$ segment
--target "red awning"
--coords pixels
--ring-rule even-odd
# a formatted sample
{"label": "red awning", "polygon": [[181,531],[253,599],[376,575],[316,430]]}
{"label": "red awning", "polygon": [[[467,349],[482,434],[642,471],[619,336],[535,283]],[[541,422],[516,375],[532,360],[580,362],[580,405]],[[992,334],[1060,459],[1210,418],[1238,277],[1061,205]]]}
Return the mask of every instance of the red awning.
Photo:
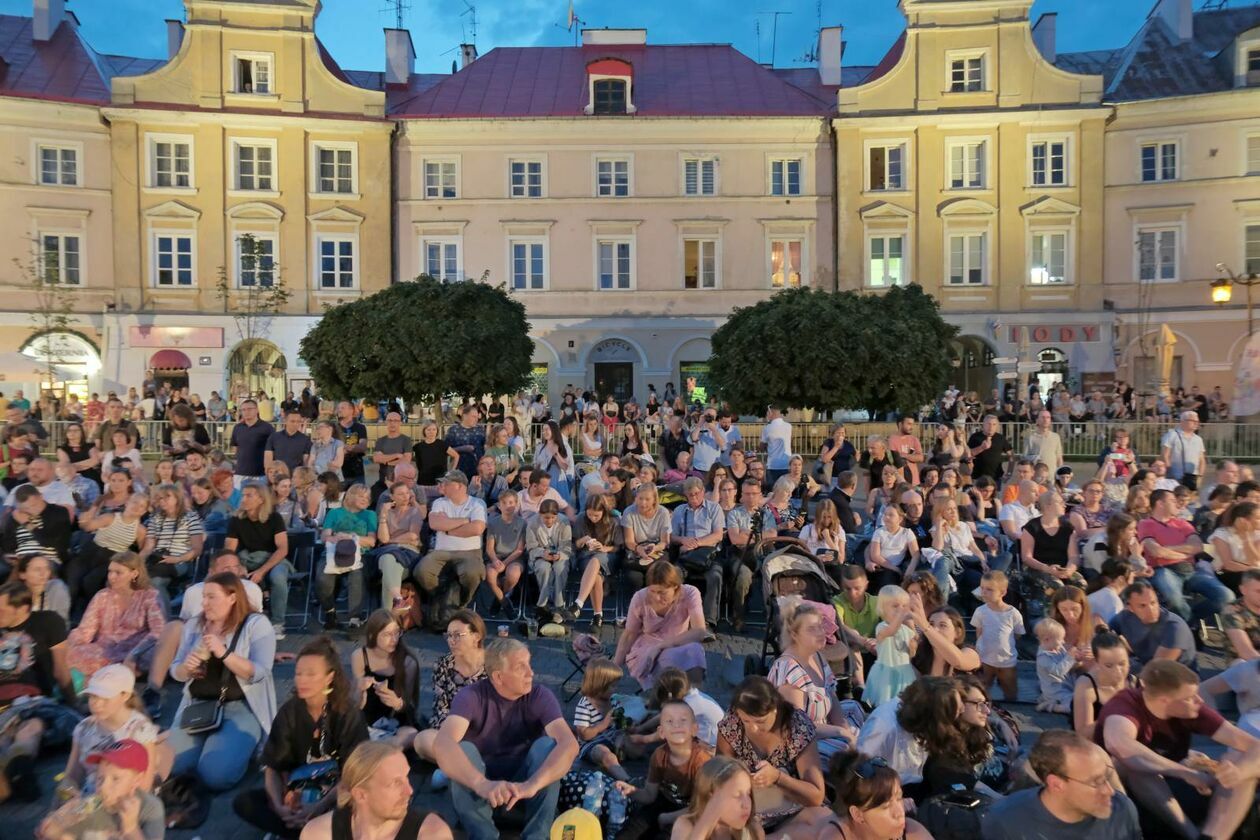
{"label": "red awning", "polygon": [[186,370],[192,367],[191,359],[181,351],[170,349],[164,349],[157,352],[150,358],[149,365],[150,369],[177,370]]}

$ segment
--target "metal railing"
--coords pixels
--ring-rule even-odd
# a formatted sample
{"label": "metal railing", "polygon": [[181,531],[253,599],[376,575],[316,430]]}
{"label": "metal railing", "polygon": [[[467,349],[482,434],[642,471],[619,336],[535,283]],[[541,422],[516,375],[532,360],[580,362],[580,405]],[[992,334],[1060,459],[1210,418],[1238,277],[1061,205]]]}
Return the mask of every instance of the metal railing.
{"label": "metal railing", "polygon": [[[1160,438],[1176,424],[1165,422],[1082,422],[1055,424],[1054,429],[1061,435],[1066,461],[1093,462],[1109,442],[1116,427],[1129,430],[1132,447],[1144,462],[1160,455]],[[1224,458],[1260,463],[1260,423],[1212,422],[1201,425],[1199,433],[1205,442],[1208,462]],[[813,422],[792,424],[792,451],[803,454],[808,464],[817,456],[824,441],[830,437],[834,422]],[[886,436],[897,432],[893,423],[863,422],[845,424],[847,437],[860,454],[872,435]],[[142,434],[141,451],[146,457],[156,458],[162,455],[162,432],[166,421],[135,421]],[[231,455],[230,438],[234,422],[208,422],[202,424],[208,432],[212,447]],[[736,423],[748,452],[761,451],[760,436],[765,424],[761,422]],[[1001,429],[1017,453],[1022,451],[1026,434],[1035,427],[1029,424],[1007,423]],[[44,423],[51,439],[44,451],[53,450],[65,441],[66,421]],[[660,452],[660,425],[640,425],[644,440],[654,457]],[[936,424],[925,423],[915,426],[925,450],[930,450],[935,437]],[[623,428],[619,426],[604,434],[606,451],[620,451]],[[524,427],[527,461],[531,457],[541,426]],[[402,423],[402,432],[414,441],[420,440],[424,422]],[[376,438],[386,435],[385,423],[367,424],[369,453]],[[979,424],[968,424],[965,431],[968,436],[979,428]],[[441,437],[454,424],[440,425]]]}

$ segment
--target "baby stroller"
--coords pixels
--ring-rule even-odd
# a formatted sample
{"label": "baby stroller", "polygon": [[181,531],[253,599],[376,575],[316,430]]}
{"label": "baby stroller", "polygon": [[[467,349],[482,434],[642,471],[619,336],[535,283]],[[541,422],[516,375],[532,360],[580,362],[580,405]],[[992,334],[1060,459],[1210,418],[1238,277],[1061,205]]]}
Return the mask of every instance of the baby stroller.
{"label": "baby stroller", "polygon": [[749,655],[745,661],[744,676],[768,673],[770,664],[780,653],[780,598],[797,596],[807,601],[830,604],[840,590],[815,555],[810,554],[803,543],[793,541],[786,546],[776,550],[766,556],[761,566],[762,586],[767,618],[761,656]]}

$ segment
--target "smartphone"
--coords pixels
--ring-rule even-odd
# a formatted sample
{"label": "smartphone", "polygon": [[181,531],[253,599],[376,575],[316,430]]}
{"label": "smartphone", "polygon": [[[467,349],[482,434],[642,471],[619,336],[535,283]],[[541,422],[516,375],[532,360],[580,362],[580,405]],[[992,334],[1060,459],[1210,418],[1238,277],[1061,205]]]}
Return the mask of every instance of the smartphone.
{"label": "smartphone", "polygon": [[951,792],[943,797],[943,801],[951,805],[955,805],[963,808],[970,809],[978,807],[981,803],[980,797],[971,791],[965,790],[961,790]]}

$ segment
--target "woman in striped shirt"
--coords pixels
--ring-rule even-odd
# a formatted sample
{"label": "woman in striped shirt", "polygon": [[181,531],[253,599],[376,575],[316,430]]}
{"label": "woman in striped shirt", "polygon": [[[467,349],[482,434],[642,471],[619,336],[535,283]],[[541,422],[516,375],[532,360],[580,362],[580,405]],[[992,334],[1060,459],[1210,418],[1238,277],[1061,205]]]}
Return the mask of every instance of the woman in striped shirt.
{"label": "woman in striped shirt", "polygon": [[204,531],[200,516],[188,509],[183,491],[175,484],[160,484],[152,492],[153,513],[148,524],[146,535],[140,555],[156,588],[165,593],[170,580],[187,578],[191,574],[194,562],[200,554],[204,544]]}

